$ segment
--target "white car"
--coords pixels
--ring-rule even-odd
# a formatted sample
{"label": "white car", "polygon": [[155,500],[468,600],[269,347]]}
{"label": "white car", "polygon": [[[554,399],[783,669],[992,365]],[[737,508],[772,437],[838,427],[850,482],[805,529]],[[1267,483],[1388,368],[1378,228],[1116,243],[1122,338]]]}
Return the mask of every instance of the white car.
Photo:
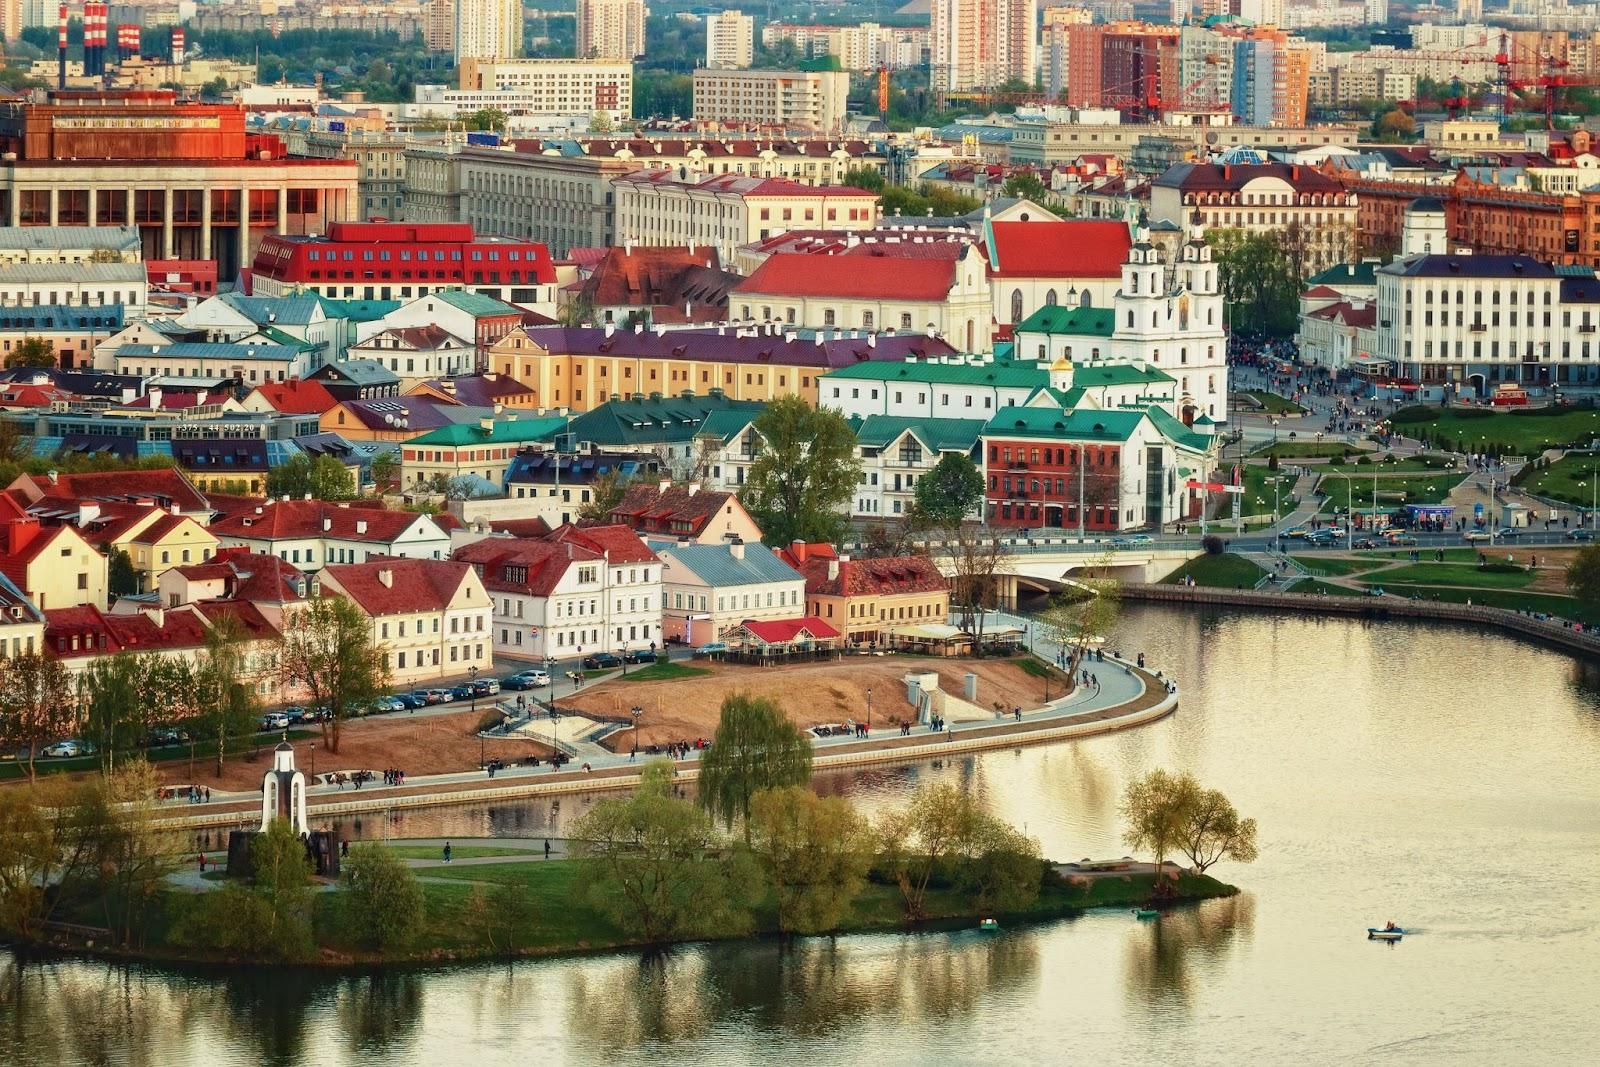
{"label": "white car", "polygon": [[40,754],[46,758],[69,758],[93,754],[94,748],[92,744],[73,739],[69,739],[56,742],[42,749]]}
{"label": "white car", "polygon": [[290,724],[288,716],[280,712],[273,712],[263,716],[261,720],[261,729],[266,730],[275,730],[286,729]]}

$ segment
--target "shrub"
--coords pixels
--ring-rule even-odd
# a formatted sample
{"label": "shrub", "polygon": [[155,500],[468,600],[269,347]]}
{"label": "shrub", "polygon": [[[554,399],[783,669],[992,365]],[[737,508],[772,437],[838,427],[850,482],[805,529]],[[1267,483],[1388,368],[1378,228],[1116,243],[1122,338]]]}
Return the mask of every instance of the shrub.
{"label": "shrub", "polygon": [[1279,470],[1280,465],[1279,456],[1275,453],[1268,457],[1267,469],[1274,472]]}
{"label": "shrub", "polygon": [[1209,555],[1219,555],[1223,553],[1225,546],[1224,539],[1220,536],[1216,534],[1207,534],[1202,539],[1202,547],[1205,553]]}
{"label": "shrub", "polygon": [[1358,455],[1353,461],[1353,465],[1360,466],[1367,465],[1370,461],[1366,455]]}
{"label": "shrub", "polygon": [[1420,423],[1433,421],[1440,413],[1439,409],[1424,405],[1412,405],[1397,410],[1390,418],[1391,423]]}

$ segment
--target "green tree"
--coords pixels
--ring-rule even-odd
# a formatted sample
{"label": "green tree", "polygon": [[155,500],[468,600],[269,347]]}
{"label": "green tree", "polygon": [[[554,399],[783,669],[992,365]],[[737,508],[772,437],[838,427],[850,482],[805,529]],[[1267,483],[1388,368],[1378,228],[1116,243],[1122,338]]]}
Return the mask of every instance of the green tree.
{"label": "green tree", "polygon": [[705,811],[672,795],[673,766],[664,760],[646,764],[637,790],[630,797],[601,800],[574,824],[572,849],[578,863],[578,884],[593,906],[619,925],[652,943],[714,932],[723,935],[743,932],[751,927],[750,907],[760,879],[747,852],[732,851]]}
{"label": "green tree", "polygon": [[1573,595],[1586,607],[1600,608],[1600,545],[1589,545],[1579,550],[1572,559],[1566,573],[1566,582]]}
{"label": "green tree", "polygon": [[864,878],[873,856],[870,826],[844,797],[820,797],[803,785],[759,791],[753,799],[750,820],[752,849],[777,899],[779,927],[787,933],[816,933],[834,929],[864,886]]}
{"label": "green tree", "polygon": [[763,529],[765,539],[771,544],[787,544],[794,540],[837,542],[848,525],[842,509],[851,500],[860,474],[860,463],[855,454],[856,437],[848,422],[835,409],[813,408],[800,396],[787,396],[770,403],[753,424],[758,436],[758,451],[742,498]]}
{"label": "green tree", "polygon": [[798,727],[787,718],[774,700],[737,693],[723,698],[719,721],[711,747],[701,755],[697,794],[700,804],[730,828],[736,818],[744,822],[747,843],[750,837],[751,800],[760,791],[810,783],[814,747]]}
{"label": "green tree", "polygon": [[157,907],[163,880],[175,861],[176,838],[157,826],[155,798],[160,779],[150,764],[140,757],[110,772],[91,788],[101,802],[94,805],[98,815],[101,894],[107,926],[123,946],[142,945]]}
{"label": "green tree", "polygon": [[354,706],[382,694],[390,678],[386,648],[373,642],[370,619],[356,606],[344,597],[326,596],[313,599],[294,617],[293,624],[287,628],[280,655],[281,674],[298,679],[307,691],[314,705],[328,708],[332,716],[322,724],[324,742],[330,751],[338,752],[342,721],[349,717]]}
{"label": "green tree", "polygon": [[26,748],[26,764],[30,781],[35,775],[35,759],[40,748],[63,737],[75,722],[71,678],[61,662],[39,651],[12,657],[0,672],[0,739],[14,750]]}
{"label": "green tree", "polygon": [[1038,842],[1009,824],[986,813],[979,813],[971,822],[967,836],[961,843],[962,859],[957,868],[958,884],[973,896],[981,908],[1019,911],[1037,900],[1045,869]]}
{"label": "green tree", "polygon": [[304,453],[297,453],[269,471],[267,481],[267,494],[274,497],[286,495],[297,499],[308,495],[315,499],[333,501],[353,499],[356,495],[356,487],[350,470],[335,457],[326,455],[313,458]]}
{"label": "green tree", "polygon": [[140,593],[140,577],[127,552],[121,549],[116,549],[111,552],[108,564],[108,590],[114,598]]}
{"label": "green tree", "polygon": [[1385,109],[1375,117],[1372,125],[1373,135],[1381,141],[1394,141],[1409,140],[1415,135],[1416,125],[1415,119],[1396,104]]}
{"label": "green tree", "polygon": [[1163,866],[1167,855],[1182,844],[1187,815],[1196,798],[1197,787],[1191,776],[1171,774],[1161,769],[1155,769],[1127,784],[1120,810],[1128,824],[1123,838],[1130,848],[1151,850],[1157,868],[1156,893],[1161,896],[1169,890]]}
{"label": "green tree", "polygon": [[611,515],[622,500],[630,483],[629,477],[613,469],[595,478],[590,486],[590,500],[581,506],[578,512],[579,522],[604,523],[609,522]]}
{"label": "green tree", "polygon": [[525,939],[537,916],[535,904],[525,885],[519,882],[495,882],[486,887],[476,883],[469,893],[463,909],[462,921],[479,945],[490,953],[511,952]]}
{"label": "green tree", "polygon": [[1037,617],[1043,633],[1069,652],[1065,670],[1069,677],[1075,677],[1079,667],[1091,648],[1110,633],[1120,612],[1121,586],[1117,579],[1096,577],[1086,574],[1073,577],[1074,586],[1070,596],[1057,594]]}
{"label": "green tree", "polygon": [[588,132],[592,134],[603,135],[609,135],[615,131],[615,124],[609,113],[603,110],[595,110],[591,117]]}
{"label": "green tree", "polygon": [[848,169],[842,178],[844,185],[882,194],[888,183],[880,170],[868,167],[861,167]]}
{"label": "green tree", "polygon": [[1027,199],[1039,204],[1044,204],[1049,195],[1049,189],[1037,175],[1030,171],[1019,171],[1007,177],[1001,187],[1002,194],[1011,197]]}
{"label": "green tree", "polygon": [[969,891],[982,906],[1022,907],[1036,896],[1044,873],[1037,843],[1003,821],[984,813],[969,792],[951,784],[931,784],[920,787],[904,808],[885,813],[876,825],[880,864],[893,877],[900,890],[907,917],[915,921],[928,915],[927,893],[935,878],[946,878]]}
{"label": "green tree", "polygon": [[937,528],[951,528],[967,521],[969,515],[980,510],[984,499],[985,485],[982,474],[968,456],[957,453],[945,453],[930,471],[919,478],[916,485],[913,508],[918,520]]}
{"label": "green tree", "polygon": [[56,366],[56,356],[53,347],[47,339],[29,336],[23,338],[5,358],[5,368],[52,368]]}
{"label": "green tree", "polygon": [[1278,233],[1247,233],[1236,230],[1218,230],[1211,237],[1219,271],[1222,293],[1227,303],[1232,306],[1232,326],[1237,329],[1282,335],[1293,332],[1297,321],[1299,292],[1305,275],[1298,273]]}
{"label": "green tree", "polygon": [[1219,791],[1200,788],[1197,783],[1192,786],[1192,801],[1186,811],[1179,838],[1179,848],[1189,859],[1194,870],[1202,873],[1223,858],[1247,864],[1257,858],[1257,828],[1255,819],[1242,819],[1228,798]]}
{"label": "green tree", "polygon": [[464,124],[468,130],[482,132],[493,132],[504,131],[507,127],[508,116],[503,110],[496,108],[485,108],[474,112],[465,119]]}
{"label": "green tree", "polygon": [[102,766],[107,769],[115,767],[118,752],[132,750],[143,738],[145,708],[149,706],[148,694],[161,691],[165,700],[180,707],[187,704],[188,696],[158,689],[151,684],[151,657],[122,650],[113,656],[93,659],[77,680],[78,702],[83,714],[84,735],[98,746]]}
{"label": "green tree", "polygon": [[340,875],[341,891],[338,913],[341,931],[348,940],[381,953],[408,944],[421,927],[425,915],[424,895],[417,877],[393,851],[381,845],[369,843],[355,846],[342,862]]}
{"label": "green tree", "polygon": [[383,452],[373,457],[370,468],[371,476],[375,486],[380,492],[384,489],[398,484],[401,476],[401,466],[398,454],[391,452]]}
{"label": "green tree", "polygon": [[[249,663],[251,637],[237,615],[223,614],[217,616],[206,636],[206,644],[194,670],[195,714],[191,727],[191,746],[196,735],[216,742],[215,775],[222,776],[229,744],[253,735],[261,707],[254,682],[257,676],[269,673],[273,665],[265,662]],[[259,658],[270,655],[259,650],[254,653]]]}
{"label": "green tree", "polygon": [[311,957],[315,948],[311,917],[313,901],[311,867],[304,842],[294,834],[287,821],[279,818],[252,840],[250,852],[253,877],[250,885],[229,881],[220,891],[201,894],[191,899],[173,924],[172,937],[177,944],[216,951],[231,957],[249,960],[301,961]]}

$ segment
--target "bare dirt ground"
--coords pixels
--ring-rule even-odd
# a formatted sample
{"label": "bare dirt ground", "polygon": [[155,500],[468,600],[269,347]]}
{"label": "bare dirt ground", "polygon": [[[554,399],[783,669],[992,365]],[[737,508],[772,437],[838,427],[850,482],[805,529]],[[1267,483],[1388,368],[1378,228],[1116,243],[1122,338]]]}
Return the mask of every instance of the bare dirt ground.
{"label": "bare dirt ground", "polygon": [[[340,751],[328,752],[320,736],[294,740],[297,766],[309,774],[313,765],[319,777],[338,771],[368,770],[381,774],[385,769],[398,768],[410,775],[446,773],[476,769],[479,765],[480,744],[475,729],[481,711],[422,717],[395,715],[346,723],[341,730]],[[259,788],[262,775],[271,763],[272,744],[263,744],[257,757],[230,758],[220,779],[215,774],[215,761],[197,760],[192,779],[188,759],[156,762],[165,784],[195,784],[221,790],[245,790]],[[512,762],[529,755],[548,756],[548,747],[525,739],[488,740],[485,754]],[[309,745],[316,741],[314,757]]]}
{"label": "bare dirt ground", "polygon": [[[867,719],[867,689],[872,691],[872,721],[875,727],[893,728],[913,714],[902,676],[914,672],[937,671],[943,690],[961,696],[966,672],[978,674],[977,703],[987,707],[998,701],[1006,709],[1019,705],[1028,710],[1043,704],[1045,683],[1009,661],[900,656],[848,657],[839,660],[774,667],[695,663],[710,668],[710,675],[675,680],[635,683],[619,676],[601,681],[559,703],[607,716],[626,716],[633,705],[643,708],[638,746],[708,738],[714,734],[723,698],[738,691],[775,699],[791,720],[802,727]],[[630,748],[635,742],[630,731],[607,739],[613,748]],[[1052,682],[1051,696],[1061,696],[1061,683]]]}

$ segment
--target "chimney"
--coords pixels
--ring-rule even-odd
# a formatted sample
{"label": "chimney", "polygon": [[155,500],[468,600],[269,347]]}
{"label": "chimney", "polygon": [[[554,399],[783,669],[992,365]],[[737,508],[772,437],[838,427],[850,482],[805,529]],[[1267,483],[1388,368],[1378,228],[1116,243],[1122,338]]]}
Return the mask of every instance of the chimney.
{"label": "chimney", "polygon": [[687,490],[689,497],[694,495],[701,489],[701,483],[697,481],[691,481],[688,485]]}
{"label": "chimney", "polygon": [[394,584],[394,576],[392,570],[384,567],[377,572],[377,580],[386,588],[392,589]]}
{"label": "chimney", "polygon": [[828,581],[834,581],[838,579],[843,558],[833,558],[828,560]]}
{"label": "chimney", "polygon": [[658,482],[658,489],[659,493],[663,494],[671,488],[671,481],[668,479],[663,479]]}
{"label": "chimney", "polygon": [[100,513],[99,504],[80,502],[78,506],[78,515],[76,525],[80,528],[95,521]]}
{"label": "chimney", "polygon": [[742,540],[736,540],[729,545],[732,558],[739,560],[745,559],[745,546]]}
{"label": "chimney", "polygon": [[332,522],[331,518],[325,516],[322,520],[322,530],[326,532],[331,530]]}
{"label": "chimney", "polygon": [[789,548],[791,556],[798,562],[803,562],[808,558],[809,544],[802,539],[796,539],[791,541]]}
{"label": "chimney", "polygon": [[68,42],[69,8],[67,4],[63,3],[59,7],[58,56],[58,89],[62,91],[66,90],[66,77]]}
{"label": "chimney", "polygon": [[159,410],[161,406],[162,390],[160,387],[151,387],[148,392],[151,411]]}
{"label": "chimney", "polygon": [[47,471],[47,478],[50,484],[54,485],[58,484],[59,475],[57,471],[53,469]]}

